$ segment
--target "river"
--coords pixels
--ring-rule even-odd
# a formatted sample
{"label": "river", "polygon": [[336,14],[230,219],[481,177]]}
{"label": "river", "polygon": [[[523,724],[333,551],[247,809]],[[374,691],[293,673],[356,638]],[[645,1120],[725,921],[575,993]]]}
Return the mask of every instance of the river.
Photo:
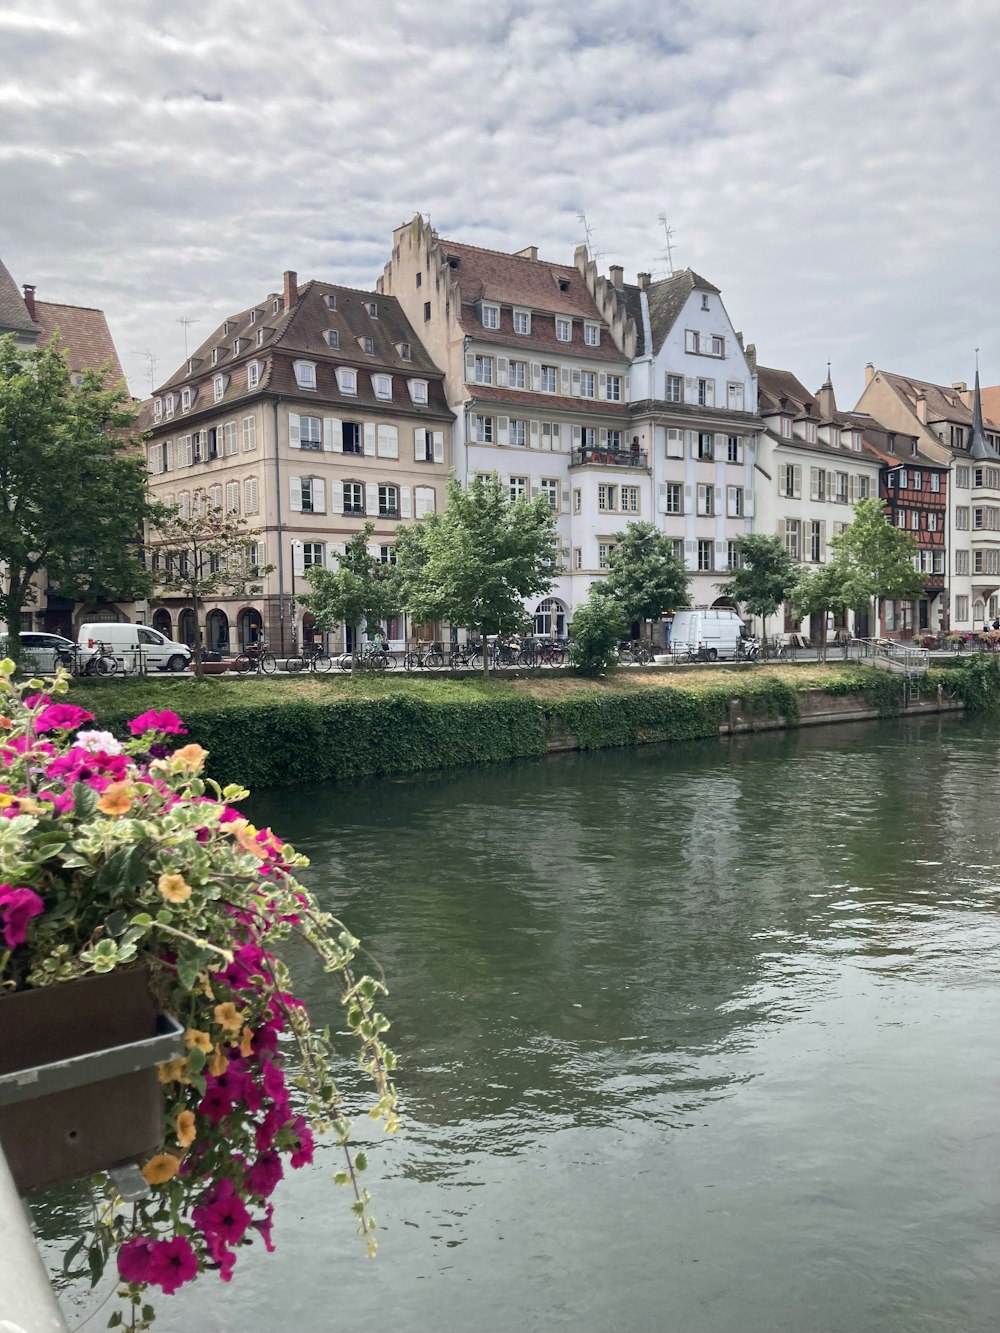
{"label": "river", "polygon": [[[158,1305],[160,1333],[393,1328],[408,1333],[613,1333],[942,1333],[993,1333],[1000,1324],[1000,847],[997,794],[1000,735],[993,720],[927,718],[550,760],[404,781],[259,794],[251,811],[313,858],[308,880],[385,966],[405,1129],[396,1141],[374,1140],[368,1181],[381,1230],[378,1260],[364,1260],[330,1149],[278,1188],[274,1255],[243,1253],[230,1286],[210,1275]],[[78,1215],[73,1191],[58,1191],[37,1210],[53,1256]],[[337,1021],[315,974],[306,981],[315,1018]],[[93,1296],[68,1292],[71,1323],[92,1311]],[[110,1306],[86,1326],[104,1327]]]}

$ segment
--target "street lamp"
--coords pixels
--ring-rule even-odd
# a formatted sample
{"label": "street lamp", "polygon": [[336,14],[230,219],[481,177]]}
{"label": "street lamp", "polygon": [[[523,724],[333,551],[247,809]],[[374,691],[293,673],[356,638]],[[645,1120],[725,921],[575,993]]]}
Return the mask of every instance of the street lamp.
{"label": "street lamp", "polygon": [[303,544],[299,539],[293,539],[291,543],[292,558],[291,569],[291,648],[294,655],[297,651],[297,624],[295,590],[295,574],[297,557],[301,555]]}

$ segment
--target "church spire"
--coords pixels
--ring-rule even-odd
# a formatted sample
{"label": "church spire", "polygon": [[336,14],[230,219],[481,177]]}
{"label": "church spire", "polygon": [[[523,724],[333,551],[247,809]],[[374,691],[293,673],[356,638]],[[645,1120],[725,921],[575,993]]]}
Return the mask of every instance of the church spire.
{"label": "church spire", "polygon": [[976,348],[976,368],[972,427],[969,442],[969,454],[972,459],[979,461],[986,460],[1000,460],[1000,454],[986,436],[984,428],[981,400],[980,381],[978,358],[979,349]]}

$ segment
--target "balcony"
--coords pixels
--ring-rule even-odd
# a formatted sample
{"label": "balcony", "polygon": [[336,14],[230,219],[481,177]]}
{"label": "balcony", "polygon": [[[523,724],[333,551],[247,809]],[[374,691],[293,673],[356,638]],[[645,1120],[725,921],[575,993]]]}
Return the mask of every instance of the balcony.
{"label": "balcony", "polygon": [[625,450],[594,446],[584,446],[571,451],[570,467],[577,467],[587,465],[612,466],[643,470],[648,470],[648,453],[640,450]]}

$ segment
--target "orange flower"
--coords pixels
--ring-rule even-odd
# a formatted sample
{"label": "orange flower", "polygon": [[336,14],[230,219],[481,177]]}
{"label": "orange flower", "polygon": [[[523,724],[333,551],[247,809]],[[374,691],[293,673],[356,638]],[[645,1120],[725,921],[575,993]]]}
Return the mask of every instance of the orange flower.
{"label": "orange flower", "polygon": [[186,1149],[192,1144],[196,1137],[195,1116],[191,1110],[183,1110],[176,1118],[176,1134],[179,1145]]}
{"label": "orange flower", "polygon": [[242,1031],[242,1037],[240,1045],[240,1053],[242,1057],[247,1058],[253,1054],[253,1033],[250,1027],[245,1026]]}
{"label": "orange flower", "polygon": [[215,1077],[221,1077],[226,1071],[229,1064],[229,1059],[221,1049],[217,1047],[209,1062],[207,1067],[211,1075]]}
{"label": "orange flower", "polygon": [[0,730],[9,730],[13,728],[13,723],[11,719],[5,716],[0,717]]}
{"label": "orange flower", "polygon": [[239,1032],[243,1024],[244,1016],[231,1001],[214,1006],[214,1013],[215,1020],[226,1032]]}
{"label": "orange flower", "polygon": [[165,873],[160,875],[158,882],[158,888],[161,894],[168,903],[178,904],[184,902],[189,898],[192,892],[191,886],[187,884],[182,875]]}
{"label": "orange flower", "polygon": [[164,1183],[172,1178],[176,1173],[180,1165],[180,1159],[172,1154],[162,1153],[154,1156],[142,1167],[142,1173],[148,1184],[155,1185]]}
{"label": "orange flower", "polygon": [[192,771],[198,771],[202,766],[208,754],[207,750],[195,743],[191,743],[173,752],[171,758]]}
{"label": "orange flower", "polygon": [[187,1062],[183,1057],[162,1063],[158,1067],[158,1076],[160,1083],[165,1084],[175,1081],[186,1082]]}
{"label": "orange flower", "polygon": [[126,813],[130,808],[132,804],[131,788],[129,782],[112,782],[105,790],[97,802],[98,808],[102,813],[113,815],[121,815]]}
{"label": "orange flower", "polygon": [[185,1031],[185,1039],[188,1049],[196,1047],[206,1054],[210,1054],[214,1048],[210,1035],[206,1032],[191,1028]]}

